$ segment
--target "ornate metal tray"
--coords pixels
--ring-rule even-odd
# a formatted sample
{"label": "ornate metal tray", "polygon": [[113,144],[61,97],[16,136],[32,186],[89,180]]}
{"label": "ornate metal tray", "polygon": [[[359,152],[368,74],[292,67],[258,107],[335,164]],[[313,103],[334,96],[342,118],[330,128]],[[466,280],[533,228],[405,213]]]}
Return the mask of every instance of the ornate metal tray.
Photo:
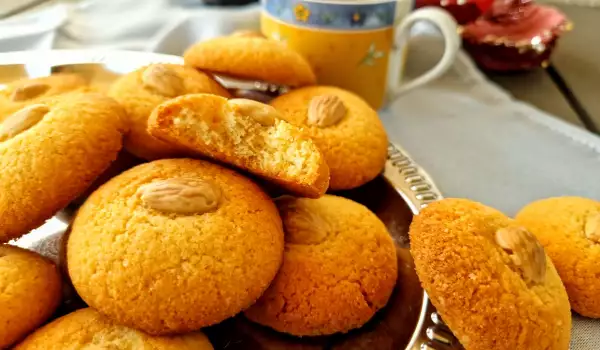
{"label": "ornate metal tray", "polygon": [[[388,150],[388,160],[382,175],[359,189],[336,193],[365,204],[383,220],[396,242],[399,267],[398,282],[388,305],[363,327],[350,333],[323,337],[297,338],[278,333],[250,322],[240,315],[205,330],[216,349],[262,349],[266,350],[285,349],[312,349],[427,350],[463,349],[438,315],[419,283],[409,249],[408,228],[413,216],[429,203],[441,198],[441,194],[429,177],[400,147],[390,143]],[[60,71],[79,72],[93,84],[104,87],[119,75],[150,63],[182,63],[182,57],[138,52],[65,50],[42,52],[20,52],[0,54],[0,90],[4,83],[23,77],[37,77]],[[63,267],[63,245],[74,204],[51,219],[44,225],[11,244],[35,250],[52,259]],[[56,315],[59,316],[84,305],[74,292],[65,275],[65,302]],[[124,164],[134,165],[137,161],[126,155]]]}

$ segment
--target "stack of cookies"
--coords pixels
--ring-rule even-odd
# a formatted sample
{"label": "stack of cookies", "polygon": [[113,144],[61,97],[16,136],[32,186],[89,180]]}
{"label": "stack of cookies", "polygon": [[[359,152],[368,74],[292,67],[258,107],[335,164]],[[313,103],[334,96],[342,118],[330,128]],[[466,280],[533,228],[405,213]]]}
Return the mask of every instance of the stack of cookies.
{"label": "stack of cookies", "polygon": [[[0,274],[0,348],[33,349],[129,348],[142,349],[212,349],[211,343],[201,330],[241,313],[254,322],[297,337],[344,333],[363,325],[388,302],[397,278],[396,247],[384,224],[363,205],[325,192],[357,188],[378,176],[386,162],[387,137],[375,111],[358,96],[334,87],[316,86],[315,75],[305,59],[281,44],[249,32],[195,44],[185,55],[185,65],[152,64],[118,78],[105,94],[91,92],[85,81],[71,74],[14,82],[0,93]],[[63,270],[37,254],[5,244],[35,228],[77,199],[81,203],[65,236]],[[61,279],[68,279],[87,307],[51,320],[61,300]],[[258,81],[275,87],[267,93],[228,87],[222,82],[233,81]],[[126,153],[138,166],[116,164]]]}
{"label": "stack of cookies", "polygon": [[[375,111],[358,96],[335,87],[317,86],[314,72],[303,57],[279,43],[250,31],[195,44],[185,53],[185,64],[151,64],[118,78],[103,95],[80,76],[63,73],[44,78],[17,81],[0,90],[0,336],[0,349],[213,349],[202,329],[240,314],[252,322],[292,336],[315,336],[345,333],[364,325],[388,302],[398,275],[396,248],[383,223],[363,205],[330,193],[360,187],[373,179],[384,169],[388,139]],[[571,323],[570,308],[587,317],[600,317],[600,287],[595,260],[600,242],[600,202],[582,198],[564,197],[542,200],[526,206],[514,220],[489,207],[465,199],[447,199],[431,204],[416,217],[410,228],[411,250],[419,279],[447,325],[467,350],[568,349]],[[69,205],[77,209],[63,242],[62,269],[36,253],[8,245]],[[84,303],[79,309],[55,318],[67,287],[73,287]]]}

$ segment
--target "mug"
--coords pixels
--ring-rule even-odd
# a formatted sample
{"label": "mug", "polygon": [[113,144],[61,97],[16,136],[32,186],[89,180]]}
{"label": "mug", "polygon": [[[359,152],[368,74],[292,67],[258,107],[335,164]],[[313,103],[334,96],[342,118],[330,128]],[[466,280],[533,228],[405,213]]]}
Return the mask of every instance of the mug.
{"label": "mug", "polygon": [[[314,69],[319,84],[335,86],[354,92],[360,96],[376,109],[382,107],[386,101],[439,77],[452,65],[461,43],[456,22],[446,11],[436,8],[424,8],[413,11],[413,2],[409,0],[262,0],[261,30],[266,37],[281,41],[305,57]],[[420,76],[408,82],[402,82],[402,76],[411,28],[417,21],[426,21],[435,25],[443,35],[445,46],[445,51],[440,60],[434,67]]]}

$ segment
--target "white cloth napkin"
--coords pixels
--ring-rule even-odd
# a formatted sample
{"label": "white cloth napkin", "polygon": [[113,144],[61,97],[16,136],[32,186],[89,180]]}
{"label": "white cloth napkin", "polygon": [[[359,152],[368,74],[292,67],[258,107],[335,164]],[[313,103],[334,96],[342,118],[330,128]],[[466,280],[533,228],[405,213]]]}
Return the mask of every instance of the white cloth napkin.
{"label": "white cloth napkin", "polygon": [[[381,116],[392,140],[402,145],[420,165],[428,171],[446,196],[471,198],[493,206],[512,216],[528,202],[544,197],[566,195],[580,195],[600,200],[600,184],[597,180],[600,169],[600,139],[586,131],[562,121],[527,104],[515,100],[483,76],[462,52],[453,68],[441,79],[399,98],[381,111]],[[131,48],[179,55],[193,42],[228,33],[236,29],[258,28],[258,9],[257,5],[228,9],[207,9],[185,10],[162,0],[134,1],[119,1],[120,7],[112,7],[115,0],[87,0],[84,6],[71,8],[69,20],[56,43],[57,47]],[[431,35],[421,35],[411,41],[407,76],[413,75],[433,63],[442,43]],[[572,350],[600,350],[600,322],[574,315]],[[98,10],[93,10],[100,3],[111,4]],[[0,52],[4,49],[5,41],[0,40]]]}
{"label": "white cloth napkin", "polygon": [[[597,180],[600,169],[600,138],[580,128],[567,123],[532,106],[514,99],[507,93],[484,77],[465,54],[460,54],[456,63],[448,73],[439,80],[399,98],[380,113],[391,137],[407,149],[419,164],[429,171],[446,196],[468,197],[491,205],[512,216],[524,205],[534,200],[551,196],[576,195],[589,197],[600,200],[600,184]],[[423,70],[423,66],[432,65],[440,48],[441,40],[428,36],[419,36],[411,42],[408,68],[410,73]]]}
{"label": "white cloth napkin", "polygon": [[48,6],[6,19],[0,21],[0,52],[4,52],[41,49],[48,49],[52,48],[57,29],[67,20],[67,5],[56,4],[51,6]]}

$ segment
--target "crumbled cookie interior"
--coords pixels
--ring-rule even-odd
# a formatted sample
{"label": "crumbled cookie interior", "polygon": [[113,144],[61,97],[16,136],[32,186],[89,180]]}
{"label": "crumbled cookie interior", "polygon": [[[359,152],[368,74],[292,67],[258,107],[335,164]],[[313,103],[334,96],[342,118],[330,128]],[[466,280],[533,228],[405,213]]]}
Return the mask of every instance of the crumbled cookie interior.
{"label": "crumbled cookie interior", "polygon": [[209,147],[232,153],[231,155],[242,159],[246,162],[267,172],[293,177],[310,175],[318,171],[319,163],[318,153],[313,143],[307,140],[298,141],[297,132],[290,124],[281,120],[276,120],[273,126],[263,126],[250,116],[235,116],[222,113],[220,123],[214,123],[197,117],[197,111],[189,108],[182,108],[179,112],[177,117],[173,120],[175,125],[185,130],[187,138],[198,139]]}

